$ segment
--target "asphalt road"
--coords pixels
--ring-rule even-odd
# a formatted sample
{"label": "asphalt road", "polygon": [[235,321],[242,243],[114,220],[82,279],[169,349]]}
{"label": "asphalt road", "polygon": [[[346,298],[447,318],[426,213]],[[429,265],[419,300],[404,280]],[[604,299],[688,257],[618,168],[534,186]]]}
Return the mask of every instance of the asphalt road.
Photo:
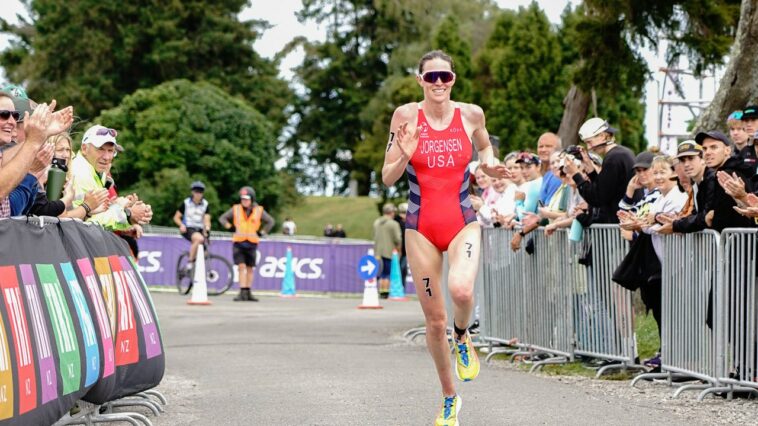
{"label": "asphalt road", "polygon": [[[186,298],[174,294],[154,293],[167,357],[166,377],[158,388],[170,399],[165,414],[151,419],[155,425],[431,425],[441,403],[440,390],[430,357],[421,343],[410,344],[401,339],[402,332],[424,322],[417,302],[384,302],[384,310],[368,311],[356,309],[359,299],[302,297],[291,299],[264,296],[259,303],[232,302],[232,295],[212,298],[213,306],[187,306]],[[546,424],[694,424],[656,405],[637,402],[496,365],[484,366],[478,379],[458,386],[464,402],[459,420],[465,425]]]}

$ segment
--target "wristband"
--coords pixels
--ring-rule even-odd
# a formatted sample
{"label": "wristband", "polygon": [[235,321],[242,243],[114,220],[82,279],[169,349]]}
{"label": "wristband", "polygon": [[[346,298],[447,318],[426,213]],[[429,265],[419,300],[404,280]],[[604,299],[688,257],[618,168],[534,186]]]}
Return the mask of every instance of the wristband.
{"label": "wristband", "polygon": [[521,231],[519,231],[519,235],[522,237],[524,237],[526,235],[523,230]]}
{"label": "wristband", "polygon": [[127,222],[131,223],[130,222],[131,216],[132,214],[130,209],[128,208],[124,208],[124,212],[126,216]]}
{"label": "wristband", "polygon": [[87,218],[91,217],[91,209],[85,202],[81,202],[81,207],[83,207],[85,211],[85,218]]}

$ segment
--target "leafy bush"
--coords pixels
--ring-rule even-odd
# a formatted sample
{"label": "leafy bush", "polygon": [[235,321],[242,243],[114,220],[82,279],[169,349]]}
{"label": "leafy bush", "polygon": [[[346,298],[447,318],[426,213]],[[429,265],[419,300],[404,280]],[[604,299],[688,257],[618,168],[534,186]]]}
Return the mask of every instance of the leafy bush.
{"label": "leafy bush", "polygon": [[273,163],[277,160],[276,141],[271,125],[264,116],[245,102],[206,82],[195,83],[185,80],[174,80],[149,89],[142,89],[124,98],[118,107],[105,111],[95,121],[118,130],[118,141],[126,150],[115,159],[113,173],[122,193],[137,191],[140,196],[154,207],[153,225],[172,225],[172,217],[181,200],[189,195],[190,181],[201,180],[206,184],[208,197],[214,206],[214,219],[238,200],[237,193],[242,186],[249,185],[256,189],[258,200],[269,211],[277,211],[283,198],[291,198],[295,187],[284,179],[279,179]]}

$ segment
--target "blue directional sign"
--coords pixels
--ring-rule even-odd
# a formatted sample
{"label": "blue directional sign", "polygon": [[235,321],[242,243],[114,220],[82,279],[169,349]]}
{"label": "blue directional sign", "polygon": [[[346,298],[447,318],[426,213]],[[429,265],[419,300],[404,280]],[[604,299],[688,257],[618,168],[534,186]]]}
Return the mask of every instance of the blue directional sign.
{"label": "blue directional sign", "polygon": [[379,266],[378,261],[374,257],[369,255],[365,255],[359,260],[358,267],[358,273],[361,279],[366,280],[372,279],[378,274],[378,270]]}

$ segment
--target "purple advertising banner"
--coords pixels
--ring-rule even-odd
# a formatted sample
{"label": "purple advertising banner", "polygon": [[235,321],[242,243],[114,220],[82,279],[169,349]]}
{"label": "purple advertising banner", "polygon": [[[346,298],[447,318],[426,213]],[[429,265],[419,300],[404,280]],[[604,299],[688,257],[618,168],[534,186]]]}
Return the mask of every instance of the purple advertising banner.
{"label": "purple advertising banner", "polygon": [[[267,239],[261,241],[258,247],[257,263],[253,288],[261,290],[281,290],[285,270],[287,246],[292,248],[293,268],[297,291],[330,292],[343,292],[354,293],[363,292],[364,283],[359,277],[357,271],[359,259],[374,246],[370,243],[356,243],[338,239],[316,241],[286,240]],[[140,251],[138,265],[147,285],[154,286],[175,286],[177,261],[181,254],[189,249],[189,242],[177,235],[159,235],[147,234],[139,240]],[[210,252],[224,257],[231,262],[232,256],[232,240],[213,237],[209,248]],[[235,273],[235,287],[238,286]]]}

